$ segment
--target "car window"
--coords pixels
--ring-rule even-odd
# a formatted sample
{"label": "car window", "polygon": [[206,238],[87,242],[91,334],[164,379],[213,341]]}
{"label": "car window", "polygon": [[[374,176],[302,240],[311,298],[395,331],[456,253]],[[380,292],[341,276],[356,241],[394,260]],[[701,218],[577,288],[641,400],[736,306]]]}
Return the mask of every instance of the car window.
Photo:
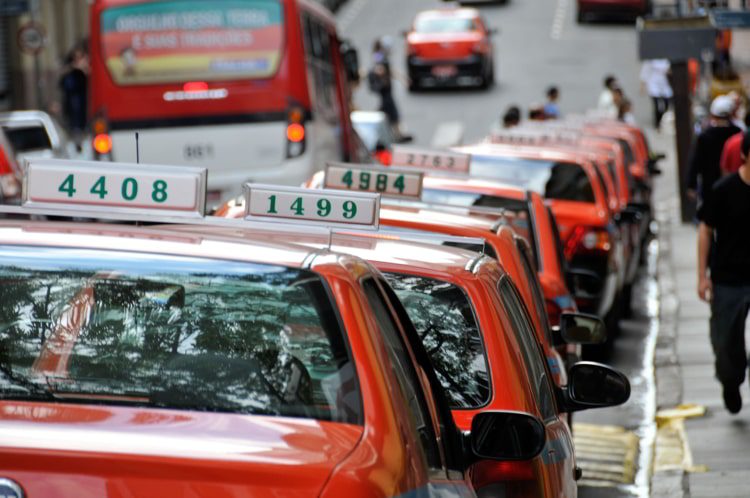
{"label": "car window", "polygon": [[[521,201],[500,196],[488,195],[471,192],[424,188],[422,195],[422,200],[429,203],[446,204],[456,206],[497,208],[499,219],[503,224],[511,226],[516,233],[526,239],[532,249],[532,253],[535,266],[540,267],[541,263],[537,248],[532,218],[526,201]],[[502,216],[499,215],[502,210]]]}
{"label": "car window", "polygon": [[3,129],[7,138],[12,145],[16,152],[20,153],[28,151],[37,150],[50,149],[52,146],[46,129],[41,126],[30,126],[16,127],[4,126]]}
{"label": "car window", "polygon": [[299,417],[362,424],[362,410],[355,370],[333,302],[321,277],[312,272],[277,266],[171,256],[53,248],[0,247],[0,300],[0,395],[24,399],[44,396],[53,401],[71,400],[173,409]]}
{"label": "car window", "polygon": [[480,331],[471,304],[463,291],[453,284],[434,279],[403,274],[387,273],[386,278],[402,302],[428,353],[439,380],[446,390],[451,407],[455,409],[470,409],[482,407],[489,401],[490,386],[486,355]]}
{"label": "car window", "polygon": [[412,358],[409,353],[385,298],[373,278],[368,278],[362,281],[362,287],[378,324],[387,348],[393,370],[399,384],[400,389],[412,417],[412,425],[418,437],[418,441],[427,467],[431,469],[442,469],[442,463],[439,449],[428,406],[423,393],[423,388],[414,365]]}
{"label": "car window", "polygon": [[603,173],[601,169],[604,165],[596,164],[592,163],[593,169],[601,186],[601,189],[606,193],[607,197],[616,197],[616,192],[613,192],[611,189],[612,186],[607,182]]}
{"label": "car window", "polygon": [[595,198],[593,188],[586,172],[580,164],[570,162],[481,155],[473,155],[471,161],[471,174],[475,176],[496,179],[520,186],[536,192],[549,199],[595,203]]}
{"label": "car window", "polygon": [[635,157],[633,151],[628,142],[624,139],[618,138],[617,140],[618,144],[622,147],[623,152],[626,166],[630,166],[635,161]]}
{"label": "car window", "polygon": [[515,336],[521,350],[528,375],[531,380],[536,400],[543,418],[547,420],[556,416],[556,409],[552,389],[546,367],[546,360],[536,340],[535,334],[527,313],[517,291],[509,278],[505,277],[500,282],[498,288],[506,313],[510,319]]}
{"label": "car window", "polygon": [[475,24],[472,18],[449,17],[445,16],[433,17],[423,16],[416,19],[414,27],[414,31],[418,33],[457,33],[471,31],[475,29]]}

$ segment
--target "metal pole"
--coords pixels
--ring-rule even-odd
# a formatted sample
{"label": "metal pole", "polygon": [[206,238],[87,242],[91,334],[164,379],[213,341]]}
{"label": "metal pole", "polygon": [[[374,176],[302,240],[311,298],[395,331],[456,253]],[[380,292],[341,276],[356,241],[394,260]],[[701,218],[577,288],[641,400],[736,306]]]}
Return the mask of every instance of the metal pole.
{"label": "metal pole", "polygon": [[[34,55],[34,77],[36,85],[36,105],[38,109],[43,110],[45,109],[44,104],[45,85],[42,79],[42,70],[41,66],[40,53],[37,51]],[[30,12],[32,22],[36,24],[41,16],[40,7],[40,0],[32,0]]]}
{"label": "metal pole", "polygon": [[673,61],[671,65],[676,136],[675,135],[678,164],[678,183],[681,201],[681,215],[683,223],[693,221],[695,214],[695,203],[688,199],[686,193],[689,156],[692,144],[693,130],[693,120],[689,84],[688,67],[686,61]]}

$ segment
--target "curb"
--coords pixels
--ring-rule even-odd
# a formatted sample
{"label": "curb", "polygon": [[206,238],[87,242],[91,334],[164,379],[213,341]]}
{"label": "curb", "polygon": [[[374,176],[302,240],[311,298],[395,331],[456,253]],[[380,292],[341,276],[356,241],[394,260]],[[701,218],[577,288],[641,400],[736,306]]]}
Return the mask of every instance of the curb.
{"label": "curb", "polygon": [[[680,405],[683,398],[681,374],[682,370],[678,358],[676,348],[678,328],[678,315],[680,303],[676,291],[676,273],[672,258],[672,224],[668,206],[659,206],[656,214],[659,225],[658,237],[660,248],[657,264],[657,282],[661,303],[659,317],[659,327],[654,358],[654,371],[656,387],[656,405],[657,411]],[[662,436],[662,431],[658,431],[654,444],[654,455],[651,479],[651,498],[673,498],[689,496],[687,473],[684,469],[662,464],[659,460],[661,455],[673,454],[670,447],[685,448],[684,431],[677,431],[670,435]]]}

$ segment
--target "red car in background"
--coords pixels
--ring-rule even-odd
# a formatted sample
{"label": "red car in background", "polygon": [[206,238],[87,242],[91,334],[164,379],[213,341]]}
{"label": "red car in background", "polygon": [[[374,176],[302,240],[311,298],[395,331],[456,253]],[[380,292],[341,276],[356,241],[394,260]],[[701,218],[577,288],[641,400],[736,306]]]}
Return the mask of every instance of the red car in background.
{"label": "red car in background", "polygon": [[493,84],[495,78],[494,51],[491,39],[496,30],[489,28],[477,9],[471,8],[445,8],[425,11],[418,14],[406,36],[407,69],[410,92],[424,87],[475,85],[485,89]]}

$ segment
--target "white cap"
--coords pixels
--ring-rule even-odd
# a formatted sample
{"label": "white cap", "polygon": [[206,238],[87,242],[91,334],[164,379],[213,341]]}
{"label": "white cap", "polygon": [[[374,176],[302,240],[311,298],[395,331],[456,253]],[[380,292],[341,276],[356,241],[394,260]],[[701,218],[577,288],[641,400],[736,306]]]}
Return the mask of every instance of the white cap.
{"label": "white cap", "polygon": [[727,118],[731,117],[734,112],[736,108],[734,100],[730,96],[724,95],[720,95],[715,98],[712,102],[710,108],[710,115],[721,118]]}

